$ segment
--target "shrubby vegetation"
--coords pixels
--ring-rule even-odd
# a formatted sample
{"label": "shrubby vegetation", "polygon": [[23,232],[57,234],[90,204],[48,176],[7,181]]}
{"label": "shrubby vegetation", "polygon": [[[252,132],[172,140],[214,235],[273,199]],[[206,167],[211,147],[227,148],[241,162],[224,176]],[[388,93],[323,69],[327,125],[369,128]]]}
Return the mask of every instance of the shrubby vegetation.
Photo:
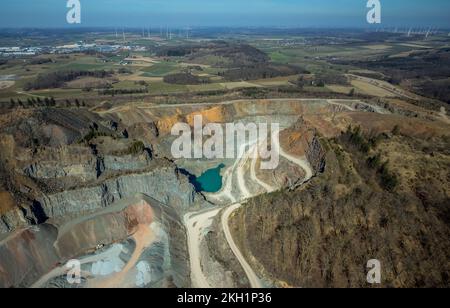
{"label": "shrubby vegetation", "polygon": [[341,74],[335,73],[320,73],[322,74],[317,74],[316,73],[314,82],[318,85],[320,84],[325,85],[348,85],[350,84],[346,76]]}
{"label": "shrubby vegetation", "polygon": [[[375,61],[351,61],[343,60],[335,62],[346,65],[355,65],[362,68],[375,71],[382,73],[385,77],[365,75],[370,78],[383,79],[391,83],[398,85],[407,80],[413,90],[419,94],[432,98],[441,100],[450,104],[450,82],[447,77],[450,76],[450,48],[442,48],[437,50],[417,51],[410,54],[404,57],[396,57],[382,56]],[[364,73],[357,74],[364,76]]]}
{"label": "shrubby vegetation", "polygon": [[144,80],[138,80],[140,81],[135,81],[134,83],[141,86],[149,86],[148,82],[147,82]]}
{"label": "shrubby vegetation", "polygon": [[190,85],[194,85],[208,83],[210,82],[208,78],[205,78],[193,75],[189,73],[177,73],[175,74],[171,74],[164,77],[164,82],[171,84]]}
{"label": "shrubby vegetation", "polygon": [[184,56],[189,55],[197,51],[201,48],[199,45],[184,45],[180,46],[167,46],[159,47],[156,51],[156,55],[160,57],[180,57]]}
{"label": "shrubby vegetation", "polygon": [[353,127],[349,125],[347,129],[342,135],[342,139],[347,142],[354,146],[359,150],[364,153],[368,153],[371,149],[375,148],[381,140],[387,138],[387,134],[372,135],[368,136],[363,134],[360,126]]}
{"label": "shrubby vegetation", "polygon": [[128,149],[127,154],[136,155],[141,153],[145,150],[145,146],[143,142],[141,141],[134,141],[130,146]]}
{"label": "shrubby vegetation", "polygon": [[247,80],[251,80],[272,78],[282,76],[288,76],[292,75],[308,73],[300,67],[284,65],[260,64],[258,65],[241,67],[228,70],[224,72],[219,73],[219,75],[230,81]]}
{"label": "shrubby vegetation", "polygon": [[32,65],[40,65],[48,63],[52,63],[53,61],[52,59],[48,58],[35,58],[31,59],[29,63]]}
{"label": "shrubby vegetation", "polygon": [[250,66],[263,63],[268,63],[270,59],[267,54],[260,50],[254,47],[247,44],[233,44],[225,43],[218,48],[214,49],[212,52],[213,55],[223,57],[232,61],[230,66],[234,67],[245,66]]}
{"label": "shrubby vegetation", "polygon": [[89,132],[79,140],[78,139],[78,143],[83,144],[88,144],[94,139],[100,137],[105,137],[107,136],[112,137],[116,137],[116,136],[110,133],[104,132],[102,132],[97,129],[91,128]]}
{"label": "shrubby vegetation", "polygon": [[100,95],[108,95],[113,96],[117,95],[136,94],[144,94],[149,92],[149,90],[146,86],[145,88],[140,88],[134,89],[136,88],[124,89],[116,89],[112,88],[99,90],[98,93]]}
{"label": "shrubby vegetation", "polygon": [[157,48],[155,52],[157,56],[170,57],[180,57],[184,56],[193,62],[198,63],[203,62],[197,60],[209,57],[216,57],[225,59],[228,64],[227,67],[233,67],[250,66],[263,63],[268,63],[270,59],[266,53],[250,45],[241,43],[233,43],[222,41],[214,41],[209,43],[200,45],[192,44],[177,46],[165,46]]}
{"label": "shrubby vegetation", "polygon": [[[297,87],[302,88],[305,86],[309,86],[324,87],[327,85],[351,85],[345,75],[333,73],[327,74],[317,74],[312,78],[305,79],[301,74],[295,82]],[[349,95],[354,96],[354,89]],[[310,73],[308,72],[303,74]]]}
{"label": "shrubby vegetation", "polygon": [[[346,131],[341,137],[342,142],[349,144],[357,149],[364,154],[367,155],[371,150],[375,150],[379,142],[384,139],[388,137],[386,134],[382,134],[373,136],[365,136],[362,132],[359,126],[353,128],[349,126]],[[367,164],[369,168],[376,170],[378,177],[379,175],[380,184],[385,190],[391,191],[395,189],[398,184],[398,180],[396,175],[391,172],[388,167],[389,162],[382,162],[380,153],[366,158]],[[399,129],[394,128],[393,132]]]}
{"label": "shrubby vegetation", "polygon": [[418,85],[417,87],[417,91],[429,97],[436,99],[438,99],[447,103],[450,103],[450,80],[446,79],[441,79],[443,80],[427,81],[423,82]]}
{"label": "shrubby vegetation", "polygon": [[117,70],[118,74],[132,74],[132,71],[131,70],[127,68],[122,67]]}

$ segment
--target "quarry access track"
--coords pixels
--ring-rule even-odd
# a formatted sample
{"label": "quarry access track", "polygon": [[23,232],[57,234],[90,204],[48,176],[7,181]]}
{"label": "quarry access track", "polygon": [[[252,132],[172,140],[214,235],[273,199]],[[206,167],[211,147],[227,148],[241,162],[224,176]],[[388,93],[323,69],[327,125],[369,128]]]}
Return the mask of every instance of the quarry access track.
{"label": "quarry access track", "polygon": [[[225,206],[221,218],[221,224],[226,239],[231,250],[243,269],[252,288],[263,288],[264,284],[251,267],[234,241],[232,234],[229,228],[229,220],[235,211],[242,207],[248,199],[256,196],[247,189],[244,176],[245,172],[245,167],[250,161],[250,177],[255,183],[263,188],[265,192],[272,192],[281,187],[274,187],[264,182],[257,178],[256,171],[257,160],[260,158],[256,155],[253,155],[264,140],[258,140],[256,141],[249,141],[241,146],[241,150],[248,148],[240,158],[235,161],[233,165],[226,170],[224,176],[224,186],[219,193],[209,196],[219,200],[225,198],[229,200],[230,204]],[[210,288],[212,287],[202,269],[201,260],[201,242],[207,233],[208,229],[212,224],[215,217],[221,212],[221,208],[215,208],[210,210],[185,214],[184,220],[188,235],[188,246],[190,257],[192,286],[198,288]],[[308,180],[312,177],[313,173],[309,163],[305,157],[296,157],[285,152],[281,147],[277,138],[271,138],[275,144],[275,148],[279,150],[279,155],[301,167],[305,173],[304,181]],[[238,194],[240,201],[236,200],[232,193],[233,186],[231,181],[236,175],[238,184],[235,188],[239,190]]]}

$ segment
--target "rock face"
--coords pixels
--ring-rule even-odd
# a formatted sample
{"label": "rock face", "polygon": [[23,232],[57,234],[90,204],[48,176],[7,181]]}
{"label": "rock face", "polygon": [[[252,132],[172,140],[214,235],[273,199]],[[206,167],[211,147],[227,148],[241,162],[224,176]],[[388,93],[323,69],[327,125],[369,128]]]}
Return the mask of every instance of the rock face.
{"label": "rock face", "polygon": [[34,227],[15,231],[0,241],[0,287],[30,287],[41,279],[45,279],[38,285],[44,284],[47,280],[53,278],[44,276],[52,271],[59,264],[63,264],[73,258],[95,251],[98,245],[106,245],[124,241],[135,233],[140,226],[148,226],[155,223],[159,226],[159,230],[166,235],[158,245],[164,245],[165,249],[155,256],[158,260],[163,260],[164,264],[160,278],[175,286],[182,287],[189,287],[189,271],[185,232],[184,228],[180,221],[179,217],[173,209],[142,195],[138,195],[113,204],[109,208],[100,210],[88,215],[71,220],[61,221],[57,220],[42,224],[38,227]]}
{"label": "rock face", "polygon": [[39,201],[46,216],[51,218],[64,217],[64,215],[81,213],[100,209],[106,207],[123,198],[129,197],[139,193],[149,196],[162,203],[170,205],[180,213],[185,212],[197,202],[202,202],[195,192],[194,188],[185,177],[180,176],[175,169],[169,167],[159,169],[146,173],[120,176],[114,179],[106,180],[97,186],[83,188],[56,193],[43,196]]}
{"label": "rock face", "polygon": [[[46,149],[41,153],[29,164],[24,167],[22,172],[19,167],[18,172],[36,180],[46,183],[59,182],[59,186],[64,187],[68,187],[72,183],[77,183],[79,187],[81,184],[94,181],[104,174],[134,172],[139,172],[147,168],[151,165],[152,159],[146,151],[136,155],[127,154],[123,155],[114,155],[110,154],[98,155],[93,154],[91,149],[85,147],[75,146],[70,147],[63,147],[56,149]],[[21,166],[27,163],[21,162]]]}
{"label": "rock face", "polygon": [[0,242],[0,271],[3,275],[0,275],[0,287],[4,288],[19,287],[28,287],[42,275],[58,263],[58,258],[53,244],[57,236],[58,231],[54,226],[46,224],[37,229],[28,229],[16,231]]}
{"label": "rock face", "polygon": [[107,155],[102,159],[103,167],[104,171],[133,171],[142,170],[148,167],[151,160],[147,154],[143,154],[138,156],[130,155],[119,156]]}
{"label": "rock face", "polygon": [[[54,244],[58,256],[63,259],[67,260],[74,256],[78,256],[95,247],[100,244],[104,245],[125,239],[129,235],[134,234],[140,225],[150,225],[154,220],[155,215],[152,206],[144,201],[131,205],[120,211],[114,211],[114,206],[110,209],[103,210],[93,216],[87,218],[81,217],[62,226],[57,239]],[[110,226],[116,226],[111,229]]]}
{"label": "rock face", "polygon": [[37,179],[51,179],[69,177],[76,177],[83,181],[95,180],[97,176],[96,170],[97,164],[97,159],[91,159],[82,164],[74,164],[58,166],[55,166],[55,162],[50,162],[34,163],[25,169],[24,172],[27,176]]}
{"label": "rock face", "polygon": [[[204,205],[205,201],[201,195],[197,194],[194,188],[186,176],[179,174],[175,166],[166,163],[164,167],[154,169],[148,168],[146,154],[133,160],[132,157],[126,158],[109,157],[101,164],[106,176],[98,180],[96,173],[95,160],[85,165],[81,165],[76,177],[68,176],[67,169],[57,174],[58,167],[50,164],[46,165],[38,164],[31,166],[27,169],[29,175],[39,177],[39,181],[48,183],[46,187],[58,187],[59,192],[41,192],[35,197],[35,201],[4,213],[0,217],[0,234],[10,232],[18,228],[33,224],[39,224],[44,222],[49,218],[60,218],[66,215],[74,217],[107,207],[120,200],[140,193],[144,194],[172,207],[181,215],[193,207]],[[73,185],[73,183],[87,183],[78,188],[64,189],[65,186]],[[122,174],[125,168],[130,168],[129,173]],[[147,165],[147,169],[137,169]],[[120,173],[114,175],[113,170]],[[132,168],[137,168],[133,173]],[[109,177],[106,172],[111,172]],[[82,177],[86,182],[82,181]]]}
{"label": "rock face", "polygon": [[315,175],[319,173],[324,171],[326,162],[325,159],[325,151],[320,142],[320,137],[316,134],[314,134],[308,145],[306,152],[306,155],[307,159],[311,166]]}
{"label": "rock face", "polygon": [[22,225],[27,224],[27,222],[23,214],[20,210],[21,209],[14,209],[14,210],[6,212],[6,213],[0,216],[0,235],[3,233],[7,233],[13,230]]}

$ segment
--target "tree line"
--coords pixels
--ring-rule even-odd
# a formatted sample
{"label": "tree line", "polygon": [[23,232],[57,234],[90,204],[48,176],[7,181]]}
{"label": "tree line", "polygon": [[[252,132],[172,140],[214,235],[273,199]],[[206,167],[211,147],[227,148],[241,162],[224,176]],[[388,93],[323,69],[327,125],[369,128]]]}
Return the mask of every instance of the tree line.
{"label": "tree line", "polygon": [[252,80],[273,78],[283,76],[287,76],[299,74],[305,74],[309,73],[309,72],[299,67],[290,65],[274,65],[260,64],[258,65],[246,66],[242,66],[238,68],[234,68],[223,72],[219,72],[218,75],[230,81],[247,80]]}
{"label": "tree line", "polygon": [[188,73],[177,73],[175,74],[171,74],[164,77],[163,80],[166,83],[172,84],[189,85],[194,85],[208,83],[210,82],[209,78],[201,77]]}
{"label": "tree line", "polygon": [[25,108],[48,107],[85,107],[86,103],[83,99],[81,102],[78,98],[73,100],[67,99],[64,101],[57,101],[52,97],[47,97],[43,98],[39,97],[30,97],[25,100],[20,98],[17,99],[11,98],[9,102],[0,102],[0,107],[8,109],[21,108]]}
{"label": "tree line", "polygon": [[98,91],[98,95],[108,95],[113,96],[117,95],[136,94],[144,94],[149,92],[148,86],[143,88],[129,89],[113,89],[115,88],[102,89]]}

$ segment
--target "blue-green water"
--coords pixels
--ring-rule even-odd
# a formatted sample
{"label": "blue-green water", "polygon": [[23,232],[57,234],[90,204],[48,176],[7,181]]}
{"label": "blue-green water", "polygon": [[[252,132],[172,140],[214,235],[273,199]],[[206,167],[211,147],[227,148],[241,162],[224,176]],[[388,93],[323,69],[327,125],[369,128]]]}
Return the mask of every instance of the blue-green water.
{"label": "blue-green water", "polygon": [[197,191],[212,193],[219,192],[222,187],[222,181],[221,170],[226,166],[223,164],[221,164],[215,168],[210,169],[206,171],[199,177],[192,176],[190,179],[191,182],[195,187]]}

